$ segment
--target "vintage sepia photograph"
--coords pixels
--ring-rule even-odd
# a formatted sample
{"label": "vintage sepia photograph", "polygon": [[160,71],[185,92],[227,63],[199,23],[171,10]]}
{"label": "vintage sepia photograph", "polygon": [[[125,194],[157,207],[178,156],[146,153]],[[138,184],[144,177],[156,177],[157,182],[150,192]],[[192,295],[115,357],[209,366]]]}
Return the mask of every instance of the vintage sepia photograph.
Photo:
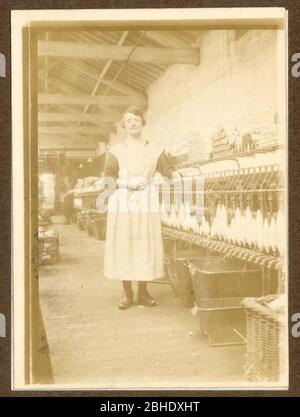
{"label": "vintage sepia photograph", "polygon": [[96,389],[157,390],[233,389],[237,390],[288,389],[287,204],[287,11],[282,8],[173,9],[82,10],[17,10],[11,12],[13,173],[12,390]]}

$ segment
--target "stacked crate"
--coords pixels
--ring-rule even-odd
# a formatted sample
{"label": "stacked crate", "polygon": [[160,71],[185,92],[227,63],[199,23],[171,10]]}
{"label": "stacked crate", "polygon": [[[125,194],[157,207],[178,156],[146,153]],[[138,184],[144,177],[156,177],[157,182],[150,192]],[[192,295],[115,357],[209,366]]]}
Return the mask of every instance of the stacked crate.
{"label": "stacked crate", "polygon": [[40,232],[38,240],[39,244],[39,265],[53,264],[59,262],[60,258],[59,241],[59,237],[58,233],[56,233],[50,230],[51,231],[46,231]]}

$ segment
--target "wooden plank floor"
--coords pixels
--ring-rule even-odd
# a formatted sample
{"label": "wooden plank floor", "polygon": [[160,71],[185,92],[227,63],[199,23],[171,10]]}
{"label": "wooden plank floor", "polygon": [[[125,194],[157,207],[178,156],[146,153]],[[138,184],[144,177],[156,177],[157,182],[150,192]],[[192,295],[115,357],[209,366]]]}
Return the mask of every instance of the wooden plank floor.
{"label": "wooden plank floor", "polygon": [[104,242],[98,241],[79,230],[76,225],[55,226],[60,234],[61,262],[55,265],[42,267],[40,271],[40,293],[41,309],[49,347],[54,384],[65,384],[90,385],[109,388],[127,388],[200,387],[210,384],[218,385],[225,383],[235,387],[239,382],[244,382],[243,369],[245,350],[244,346],[224,347],[209,347],[207,340],[200,332],[198,318],[192,316],[190,308],[183,307],[175,301],[170,285],[150,284],[149,288],[154,297],[159,301],[159,307],[148,308],[135,305],[127,311],[119,311],[117,306],[121,292],[121,283],[105,279],[102,272],[103,264]]}

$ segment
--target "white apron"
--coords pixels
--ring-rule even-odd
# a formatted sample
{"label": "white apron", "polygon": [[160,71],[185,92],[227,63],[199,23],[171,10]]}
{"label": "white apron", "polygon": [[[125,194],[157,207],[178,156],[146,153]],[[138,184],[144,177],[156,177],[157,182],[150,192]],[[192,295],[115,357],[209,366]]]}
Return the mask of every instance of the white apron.
{"label": "white apron", "polygon": [[158,201],[158,190],[151,181],[156,171],[157,161],[163,149],[149,143],[145,145],[141,144],[127,145],[126,143],[113,146],[109,151],[118,159],[119,169],[119,178],[127,177],[128,182],[132,182],[137,178],[144,179],[148,185],[143,189],[136,191],[125,188],[118,188],[110,195],[108,204],[107,225],[104,264],[104,274],[107,278],[119,280],[150,281],[164,276],[163,247],[161,229],[161,216]]}

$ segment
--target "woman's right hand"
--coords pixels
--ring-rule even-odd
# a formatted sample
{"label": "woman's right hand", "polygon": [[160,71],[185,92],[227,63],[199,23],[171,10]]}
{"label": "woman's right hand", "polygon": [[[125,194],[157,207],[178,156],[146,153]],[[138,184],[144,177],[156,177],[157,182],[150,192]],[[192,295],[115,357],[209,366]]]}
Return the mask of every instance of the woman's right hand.
{"label": "woman's right hand", "polygon": [[147,181],[142,177],[137,177],[129,180],[128,185],[129,189],[136,190],[141,190],[145,188],[147,184]]}
{"label": "woman's right hand", "polygon": [[106,184],[105,177],[101,177],[97,182],[97,191],[99,192],[103,192],[105,189],[107,185]]}
{"label": "woman's right hand", "polygon": [[140,177],[136,177],[128,180],[126,179],[119,179],[117,180],[117,184],[119,188],[126,188],[130,190],[135,190],[133,191],[141,190],[145,188],[147,184],[147,182],[144,178]]}

